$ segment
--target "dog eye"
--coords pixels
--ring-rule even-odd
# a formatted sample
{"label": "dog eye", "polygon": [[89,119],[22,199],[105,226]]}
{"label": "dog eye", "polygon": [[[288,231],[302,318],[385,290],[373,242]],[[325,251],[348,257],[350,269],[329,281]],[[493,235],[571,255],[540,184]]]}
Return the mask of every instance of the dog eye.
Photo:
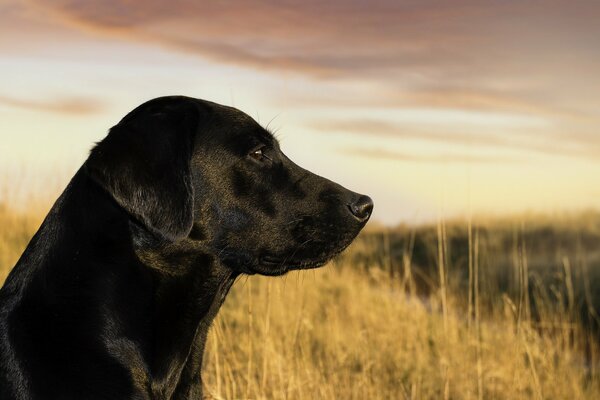
{"label": "dog eye", "polygon": [[264,149],[260,148],[252,152],[250,155],[254,158],[258,160],[260,160],[264,157],[263,150]]}
{"label": "dog eye", "polygon": [[269,159],[268,158],[264,153],[265,149],[264,145],[263,147],[261,147],[252,151],[249,155],[252,158],[256,160],[261,162]]}

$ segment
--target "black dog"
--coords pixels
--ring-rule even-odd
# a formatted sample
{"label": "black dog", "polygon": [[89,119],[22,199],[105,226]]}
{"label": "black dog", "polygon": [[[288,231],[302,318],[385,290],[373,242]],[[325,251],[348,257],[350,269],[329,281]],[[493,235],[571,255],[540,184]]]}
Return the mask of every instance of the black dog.
{"label": "black dog", "polygon": [[244,113],[232,108],[187,97],[165,97],[146,102],[124,117],[95,148],[51,210],[0,291],[0,400],[104,399],[198,399],[202,398],[201,367],[207,330],[238,274],[282,275],[290,270],[320,267],[349,244],[369,219],[373,205],[371,200],[296,166],[280,150],[274,137]]}

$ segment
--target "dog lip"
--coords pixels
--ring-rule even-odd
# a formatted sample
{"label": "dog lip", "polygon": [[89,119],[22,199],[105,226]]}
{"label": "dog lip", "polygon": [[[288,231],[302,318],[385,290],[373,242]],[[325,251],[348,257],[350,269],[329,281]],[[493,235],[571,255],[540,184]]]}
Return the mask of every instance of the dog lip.
{"label": "dog lip", "polygon": [[323,265],[332,258],[328,257],[312,260],[296,260],[278,257],[270,255],[265,255],[259,258],[259,265],[263,265],[267,267],[275,267],[282,268],[286,270],[299,269],[305,269],[316,268]]}
{"label": "dog lip", "polygon": [[267,255],[260,257],[260,262],[261,264],[274,265],[280,265],[284,263],[284,259],[268,255]]}

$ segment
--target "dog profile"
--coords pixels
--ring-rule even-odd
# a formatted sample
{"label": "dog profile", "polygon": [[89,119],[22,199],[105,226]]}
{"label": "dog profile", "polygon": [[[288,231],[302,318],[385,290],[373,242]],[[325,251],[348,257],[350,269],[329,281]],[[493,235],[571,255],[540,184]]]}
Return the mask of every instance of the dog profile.
{"label": "dog profile", "polygon": [[250,117],[236,109],[189,97],[173,96],[149,100],[125,116],[92,151],[48,214],[0,290],[0,400],[202,399],[201,365],[208,329],[235,279],[242,274],[282,275],[291,270],[320,267],[349,245],[366,223],[374,208],[370,198],[353,192],[297,166],[282,153],[275,138]]}

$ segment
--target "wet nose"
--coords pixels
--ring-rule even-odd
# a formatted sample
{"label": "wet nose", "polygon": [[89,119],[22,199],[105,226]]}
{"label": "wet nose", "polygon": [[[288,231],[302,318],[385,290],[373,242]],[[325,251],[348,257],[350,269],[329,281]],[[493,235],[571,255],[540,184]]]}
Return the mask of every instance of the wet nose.
{"label": "wet nose", "polygon": [[362,195],[353,203],[349,204],[349,208],[351,212],[358,220],[362,222],[367,220],[370,216],[372,212],[373,208],[373,200],[368,196]]}

